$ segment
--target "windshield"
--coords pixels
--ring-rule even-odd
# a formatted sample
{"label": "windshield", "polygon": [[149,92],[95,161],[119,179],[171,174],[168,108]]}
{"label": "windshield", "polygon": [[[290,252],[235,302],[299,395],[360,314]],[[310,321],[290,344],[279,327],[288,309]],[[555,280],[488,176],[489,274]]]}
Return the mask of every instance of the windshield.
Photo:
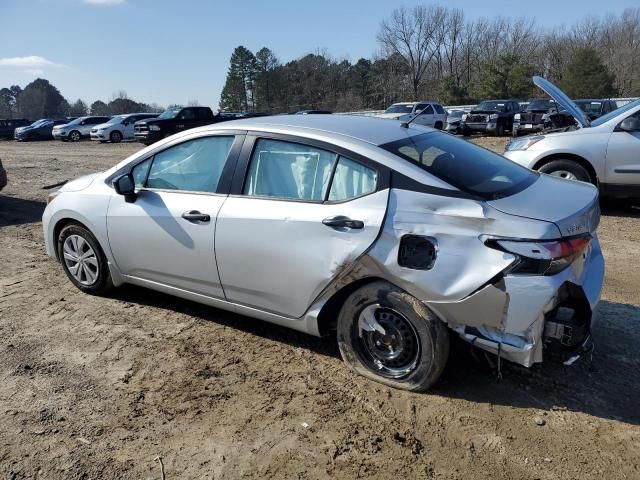
{"label": "windshield", "polygon": [[426,171],[460,190],[487,200],[500,198],[517,193],[533,183],[538,178],[537,174],[497,154],[466,141],[457,139],[451,135],[433,132],[418,135],[383,145],[382,148],[418,166]]}
{"label": "windshield", "polygon": [[391,106],[384,112],[387,113],[411,113],[413,109],[413,104],[408,105],[396,104]]}
{"label": "windshield", "polygon": [[107,124],[116,124],[121,123],[126,117],[127,119],[127,115],[117,115],[113,117],[112,117],[104,123]]}
{"label": "windshield", "polygon": [[591,126],[597,126],[601,125],[614,118],[636,107],[640,106],[640,99],[638,99],[612,111],[606,114],[591,122]]}
{"label": "windshield", "polygon": [[41,119],[32,123],[31,126],[34,127],[42,125],[50,121],[49,119]]}
{"label": "windshield", "polygon": [[527,107],[527,111],[542,110],[546,111],[556,107],[555,106],[555,102],[551,100],[532,100]]}
{"label": "windshield", "polygon": [[599,114],[601,111],[602,102],[592,101],[575,101],[576,105],[582,110],[586,113]]}
{"label": "windshield", "polygon": [[178,114],[180,111],[180,109],[175,109],[171,110],[167,110],[157,117],[157,118],[162,119],[168,119],[175,118]]}
{"label": "windshield", "polygon": [[494,111],[498,111],[502,110],[504,106],[504,102],[492,101],[483,101],[473,110],[479,110],[477,111],[483,110]]}

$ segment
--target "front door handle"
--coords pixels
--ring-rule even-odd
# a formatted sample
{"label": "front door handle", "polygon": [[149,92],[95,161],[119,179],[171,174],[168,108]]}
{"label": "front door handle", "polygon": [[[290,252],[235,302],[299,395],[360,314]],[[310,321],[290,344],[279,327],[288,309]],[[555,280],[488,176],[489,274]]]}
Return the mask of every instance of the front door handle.
{"label": "front door handle", "polygon": [[326,218],[321,222],[325,225],[334,228],[341,228],[360,229],[364,229],[364,222],[360,220],[353,220],[345,216],[337,216],[333,217]]}
{"label": "front door handle", "polygon": [[192,211],[185,212],[182,214],[182,218],[191,222],[206,222],[210,221],[210,215],[206,214],[204,214],[196,210],[192,210]]}

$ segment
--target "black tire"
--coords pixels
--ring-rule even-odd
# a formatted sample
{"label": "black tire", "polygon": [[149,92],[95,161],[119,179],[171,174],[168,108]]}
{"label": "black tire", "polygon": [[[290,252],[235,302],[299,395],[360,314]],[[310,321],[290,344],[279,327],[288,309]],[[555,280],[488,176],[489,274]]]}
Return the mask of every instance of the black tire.
{"label": "black tire", "polygon": [[79,131],[75,130],[74,130],[69,133],[68,138],[71,142],[75,142],[80,141],[80,140],[82,137]]}
{"label": "black tire", "polygon": [[116,131],[111,132],[110,137],[110,141],[113,143],[120,143],[122,140],[122,133],[116,130]]}
{"label": "black tire", "polygon": [[[342,307],[338,318],[337,333],[338,344],[343,360],[354,371],[368,378],[395,388],[412,391],[425,391],[436,382],[444,370],[449,353],[449,335],[447,327],[421,302],[406,292],[386,282],[378,281],[361,287],[349,296]],[[384,335],[374,330],[362,330],[360,321],[361,315],[367,311],[373,312],[376,322],[384,323],[385,316],[395,317],[387,324]],[[374,367],[376,360],[380,361],[372,351],[386,348],[392,353],[395,346],[407,348],[398,348],[398,357]],[[395,345],[397,336],[386,332],[394,332],[402,339],[407,339],[403,344]],[[394,367],[393,362],[398,362],[405,355],[407,363]],[[394,329],[393,322],[401,328]]]}
{"label": "black tire", "polygon": [[499,137],[500,137],[504,136],[504,132],[505,132],[504,126],[502,123],[498,123],[496,127],[495,135]]}
{"label": "black tire", "polygon": [[438,130],[442,130],[443,128],[443,123],[439,121],[438,121],[434,123],[434,128]]}
{"label": "black tire", "polygon": [[[85,227],[76,223],[72,223],[65,226],[60,232],[57,239],[57,250],[59,259],[67,276],[76,287],[86,293],[97,295],[103,295],[109,292],[113,287],[112,281],[108,266],[107,260],[103,251],[94,235]],[[97,273],[95,281],[89,284],[82,284],[71,272],[68,262],[65,258],[65,241],[72,236],[76,236],[81,237],[91,248],[95,254],[95,258],[97,262]]]}
{"label": "black tire", "polygon": [[570,178],[562,172],[564,172],[571,174],[576,178],[574,180],[590,183],[594,183],[594,182],[589,173],[584,167],[574,160],[566,159],[555,159],[541,166],[537,171],[551,175],[559,176],[563,178]]}

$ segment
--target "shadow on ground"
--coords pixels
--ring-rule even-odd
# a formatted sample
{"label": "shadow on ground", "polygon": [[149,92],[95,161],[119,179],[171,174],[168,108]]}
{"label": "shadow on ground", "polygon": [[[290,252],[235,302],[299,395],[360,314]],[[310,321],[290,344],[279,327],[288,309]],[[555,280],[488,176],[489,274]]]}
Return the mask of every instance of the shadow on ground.
{"label": "shadow on ground", "polygon": [[6,195],[0,194],[0,227],[33,223],[40,221],[44,210],[47,205],[43,202],[23,199]]}
{"label": "shadow on ground", "polygon": [[[552,363],[537,365],[529,369],[503,361],[503,379],[498,383],[496,372],[489,367],[482,354],[472,355],[470,346],[462,341],[455,341],[448,366],[442,378],[431,393],[469,401],[522,408],[555,409],[581,412],[598,417],[640,425],[640,409],[637,402],[640,397],[640,385],[634,372],[640,371],[640,308],[631,305],[601,301],[593,332],[596,344],[593,361],[582,360],[571,367]],[[172,297],[138,287],[126,287],[116,291],[115,295],[119,300],[147,305],[187,314],[203,320],[210,321],[269,339],[305,348],[315,353],[336,358],[340,357],[334,336],[318,338],[251,318],[187,301],[177,301]]]}
{"label": "shadow on ground", "polygon": [[631,218],[640,218],[640,199],[619,199],[603,198],[600,203],[601,209],[601,214],[605,216]]}

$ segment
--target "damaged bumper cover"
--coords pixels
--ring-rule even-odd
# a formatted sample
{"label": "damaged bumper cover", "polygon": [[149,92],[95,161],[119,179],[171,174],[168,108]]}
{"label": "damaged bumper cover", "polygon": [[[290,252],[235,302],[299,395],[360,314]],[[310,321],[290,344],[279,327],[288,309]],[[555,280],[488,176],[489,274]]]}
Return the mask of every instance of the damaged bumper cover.
{"label": "damaged bumper cover", "polygon": [[[593,315],[599,300],[604,277],[604,261],[598,238],[594,235],[591,244],[585,253],[564,270],[552,276],[532,275],[505,275],[494,283],[490,283],[458,302],[427,302],[430,307],[464,340],[480,348],[527,367],[543,361],[543,351],[558,352],[567,359],[571,359],[589,344]],[[454,319],[464,319],[464,324],[456,323]]]}

